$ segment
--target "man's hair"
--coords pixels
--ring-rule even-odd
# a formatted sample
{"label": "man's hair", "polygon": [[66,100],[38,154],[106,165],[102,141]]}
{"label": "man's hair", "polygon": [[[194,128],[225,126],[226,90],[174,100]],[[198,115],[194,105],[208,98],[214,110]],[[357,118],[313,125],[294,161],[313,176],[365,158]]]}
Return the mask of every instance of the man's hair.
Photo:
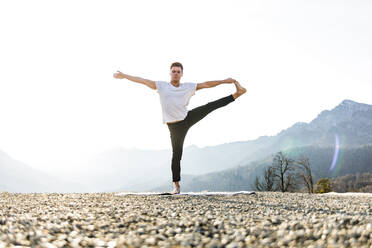
{"label": "man's hair", "polygon": [[172,69],[172,67],[181,67],[183,73],[183,67],[181,63],[179,62],[175,62],[171,64],[170,69]]}

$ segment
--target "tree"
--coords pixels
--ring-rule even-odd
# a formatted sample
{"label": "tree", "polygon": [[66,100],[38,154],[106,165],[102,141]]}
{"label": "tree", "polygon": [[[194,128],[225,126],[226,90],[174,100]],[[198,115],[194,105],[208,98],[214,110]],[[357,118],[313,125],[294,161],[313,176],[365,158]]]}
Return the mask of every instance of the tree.
{"label": "tree", "polygon": [[332,190],[336,192],[372,192],[372,173],[357,173],[355,174],[349,174],[335,178],[331,180],[332,186]]}
{"label": "tree", "polygon": [[282,152],[280,151],[274,156],[272,169],[273,167],[273,174],[277,181],[277,186],[280,191],[285,192],[296,189],[298,184],[298,183],[294,174],[295,170],[294,164],[294,160],[290,158]]}
{"label": "tree", "polygon": [[308,193],[313,193],[314,191],[313,185],[314,186],[312,173],[310,163],[308,158],[302,157],[301,158],[297,160],[297,166],[298,164],[300,169],[299,176],[302,180],[308,191]]}
{"label": "tree", "polygon": [[261,183],[258,177],[257,175],[255,181],[254,185],[255,189],[259,191],[273,191],[275,190],[274,187],[275,182],[274,171],[272,166],[270,166],[266,168],[264,172],[264,179]]}
{"label": "tree", "polygon": [[330,192],[332,191],[332,187],[331,182],[328,178],[320,178],[317,183],[314,190],[315,193],[325,193]]}

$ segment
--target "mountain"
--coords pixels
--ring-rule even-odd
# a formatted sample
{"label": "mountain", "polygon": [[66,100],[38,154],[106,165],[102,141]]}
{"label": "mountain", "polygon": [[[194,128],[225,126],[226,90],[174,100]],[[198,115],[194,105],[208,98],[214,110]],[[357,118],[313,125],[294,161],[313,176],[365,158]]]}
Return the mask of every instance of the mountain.
{"label": "mountain", "polygon": [[[148,191],[153,187],[167,182],[170,186],[172,176],[171,171],[171,159],[172,153],[170,149],[158,150],[149,150],[116,148],[102,153],[86,162],[81,168],[90,168],[88,169],[82,169],[76,168],[73,173],[66,171],[62,171],[49,172],[62,178],[69,178],[70,181],[78,182],[86,186],[88,192],[113,191]],[[192,176],[199,175],[219,170],[223,170],[239,164],[242,152],[239,146],[233,145],[225,147],[226,146],[200,148],[194,145],[184,148],[182,162],[182,176],[187,175]]]}
{"label": "mountain", "polygon": [[[273,154],[279,151],[285,151],[294,156],[301,154],[309,157],[313,165],[316,179],[320,177],[333,177],[336,171],[329,171],[335,152],[335,145],[340,148],[340,154],[344,154],[343,158],[344,166],[337,169],[337,175],[345,175],[349,173],[353,173],[372,172],[372,164],[368,163],[368,160],[358,161],[358,157],[372,157],[368,148],[368,144],[372,144],[372,105],[363,104],[348,100],[344,100],[337,106],[331,110],[322,111],[316,118],[309,123],[298,122],[289,128],[280,132],[275,136],[263,136],[253,141],[241,142],[225,145],[221,145],[214,147],[218,152],[227,151],[226,153],[231,156],[231,149],[236,152],[235,159],[243,152],[244,156],[240,156],[239,166],[231,162],[232,168],[213,172],[198,176],[189,182],[183,183],[183,190],[225,190],[229,189],[250,190],[256,175],[261,175],[263,170],[266,166],[271,164]],[[151,190],[166,190],[165,184],[155,187]],[[352,154],[361,154],[356,157]]]}
{"label": "mountain", "polygon": [[[247,173],[255,175],[259,172],[252,173],[263,164],[271,163],[270,156],[280,150],[285,151],[292,149],[311,146],[330,147],[332,152],[337,141],[340,147],[355,147],[372,143],[372,105],[363,104],[349,100],[345,100],[333,109],[323,111],[313,120],[309,123],[299,122],[274,136],[262,136],[255,140],[228,143],[202,148],[195,146],[185,147],[181,164],[181,182],[185,174],[191,181],[193,177],[200,181],[200,185],[204,187],[202,183],[223,185],[222,182],[226,181],[226,186],[221,187],[227,189],[230,182],[222,177],[217,179],[214,175],[221,173],[226,177],[226,173],[235,173],[234,168],[240,168],[242,174]],[[133,158],[130,163],[121,163],[122,167],[128,167],[125,172],[116,171],[123,177],[136,179],[137,184],[127,181],[114,189],[127,190],[149,190],[160,189],[165,190],[172,185],[170,168],[171,156],[171,150],[164,150],[154,153],[147,151],[137,152],[137,158]],[[150,167],[139,162],[141,157],[151,157],[152,164]],[[102,167],[110,159],[106,157],[96,167]],[[204,178],[211,178],[218,180],[213,183]],[[145,175],[150,172],[151,178]],[[199,185],[194,180],[193,185]],[[252,176],[246,179],[252,180]]]}
{"label": "mountain", "polygon": [[1,151],[0,152],[0,191],[14,192],[19,193],[51,192],[73,192],[79,185],[66,181],[43,172],[33,168],[23,163],[12,158],[7,154]]}
{"label": "mountain", "polygon": [[334,145],[336,141],[336,136],[339,137],[341,146],[357,146],[372,143],[372,105],[363,104],[348,100],[344,100],[337,106],[331,110],[322,111],[316,118],[309,123],[299,122],[287,129],[282,131],[274,137],[266,138],[266,142],[262,145],[264,148],[264,152],[260,153],[259,151],[257,156],[251,156],[250,153],[246,159],[255,160],[262,158],[269,153],[273,153],[280,150],[284,150],[302,146],[317,145],[323,146]]}
{"label": "mountain", "polygon": [[[218,184],[219,190],[241,186],[234,185],[229,178],[243,177],[245,185],[251,185],[252,177],[259,174],[259,169],[271,162],[270,157],[278,151],[287,151],[304,147],[328,148],[330,152],[324,153],[328,160],[332,159],[335,144],[341,148],[357,148],[363,145],[372,144],[372,105],[360,103],[349,100],[345,100],[331,110],[324,110],[313,120],[309,123],[299,122],[273,136],[262,136],[255,140],[234,142],[201,148],[194,145],[185,147],[181,163],[181,181],[191,181],[202,189],[207,185]],[[77,168],[72,171],[61,171],[34,178],[45,178],[50,177],[67,179],[75,185],[74,190],[78,192],[127,191],[145,191],[162,188],[164,191],[172,185],[171,178],[171,159],[172,153],[171,148],[160,150],[147,150],[118,148],[103,152],[85,163],[82,169]],[[8,181],[0,181],[0,190],[5,187],[11,188],[17,185]],[[12,166],[3,162],[0,166],[6,166],[11,171]],[[188,185],[182,183],[183,189]],[[36,180],[36,185],[41,181]],[[220,174],[226,176],[220,178]],[[22,178],[26,181],[31,179]],[[38,188],[43,189],[44,185]]]}
{"label": "mountain", "polygon": [[[335,157],[335,146],[307,146],[294,148],[284,151],[290,158],[297,159],[302,156],[308,157],[311,165],[314,182],[323,177],[331,178],[358,173],[372,173],[372,145],[363,145],[356,147],[347,147],[339,148],[338,155],[339,156]],[[252,162],[244,166],[240,166],[223,171],[215,172],[193,177],[186,180],[181,179],[181,190],[186,191],[200,191],[204,190],[213,191],[229,191],[254,190],[253,183],[257,175],[262,179],[263,171],[272,163],[273,153],[263,160]],[[165,191],[169,190],[169,185],[164,184],[150,189],[153,191]],[[334,167],[332,167],[334,157],[336,158]]]}
{"label": "mountain", "polygon": [[134,148],[130,149],[118,148],[106,151],[105,151],[90,159],[80,168],[76,168],[73,173],[65,170],[50,172],[63,178],[68,178],[72,181],[79,182],[87,188],[87,192],[105,192],[114,191],[123,187],[128,190],[133,190],[137,189],[141,190],[145,190],[150,183],[156,184],[157,181],[164,180],[170,176],[169,171],[169,150],[158,150],[154,151],[150,150],[142,150]]}

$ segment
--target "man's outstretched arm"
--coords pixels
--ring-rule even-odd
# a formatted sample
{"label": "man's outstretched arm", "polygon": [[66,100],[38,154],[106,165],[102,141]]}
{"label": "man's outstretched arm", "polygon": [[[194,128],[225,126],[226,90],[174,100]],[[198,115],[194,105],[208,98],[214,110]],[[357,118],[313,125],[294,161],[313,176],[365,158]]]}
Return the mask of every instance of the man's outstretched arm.
{"label": "man's outstretched arm", "polygon": [[202,89],[205,88],[209,88],[214,87],[221,84],[228,83],[233,83],[237,80],[235,80],[231,78],[228,78],[224,80],[211,81],[207,81],[202,83],[198,83],[197,86],[196,90]]}
{"label": "man's outstretched arm", "polygon": [[157,89],[156,86],[155,81],[150,80],[139,77],[131,76],[123,73],[119,71],[116,72],[118,73],[114,73],[114,78],[121,79],[123,79],[124,78],[134,82],[140,83],[146,85],[152,89],[156,90]]}

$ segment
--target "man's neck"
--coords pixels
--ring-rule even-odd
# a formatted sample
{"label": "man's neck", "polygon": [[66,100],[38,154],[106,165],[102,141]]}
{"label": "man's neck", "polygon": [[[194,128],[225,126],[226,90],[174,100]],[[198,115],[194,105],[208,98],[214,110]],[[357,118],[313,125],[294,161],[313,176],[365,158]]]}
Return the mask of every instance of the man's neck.
{"label": "man's neck", "polygon": [[180,85],[180,81],[172,81],[170,82],[173,86],[178,87]]}

